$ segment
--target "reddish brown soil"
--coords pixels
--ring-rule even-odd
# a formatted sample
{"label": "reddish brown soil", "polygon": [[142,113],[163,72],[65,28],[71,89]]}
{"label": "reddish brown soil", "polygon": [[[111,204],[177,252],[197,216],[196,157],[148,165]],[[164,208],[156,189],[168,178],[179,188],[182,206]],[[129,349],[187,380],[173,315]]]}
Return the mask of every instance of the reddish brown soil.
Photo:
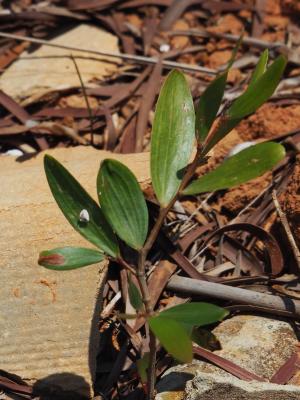
{"label": "reddish brown soil", "polygon": [[278,106],[271,104],[265,104],[253,115],[241,122],[237,128],[240,136],[243,140],[250,140],[264,138],[271,139],[300,127],[300,105],[295,105],[284,107]]}
{"label": "reddish brown soil", "polygon": [[281,206],[287,217],[289,221],[293,235],[297,243],[298,247],[300,247],[300,156],[297,156],[297,159],[293,173],[290,178],[288,185],[285,191],[280,198]]}
{"label": "reddish brown soil", "polygon": [[[207,166],[202,167],[201,173],[204,173],[212,169],[222,161],[231,148],[240,142],[254,140],[272,139],[290,131],[300,127],[300,105],[294,105],[285,107],[277,106],[273,104],[266,104],[259,109],[255,114],[246,119],[215,148]],[[222,197],[222,205],[224,209],[234,215],[243,209],[246,205],[263,191],[269,184],[272,178],[271,171],[258,178],[236,188],[231,189]],[[294,228],[297,231],[296,236],[300,238],[300,227],[296,228],[297,223],[299,226],[300,210],[299,200],[300,192],[296,200],[295,195],[297,184],[299,192],[299,183],[300,177],[296,178],[300,171],[300,165],[295,172],[294,185],[286,199],[285,209],[291,211],[287,211],[289,217],[293,223]],[[287,205],[290,201],[290,206]]]}

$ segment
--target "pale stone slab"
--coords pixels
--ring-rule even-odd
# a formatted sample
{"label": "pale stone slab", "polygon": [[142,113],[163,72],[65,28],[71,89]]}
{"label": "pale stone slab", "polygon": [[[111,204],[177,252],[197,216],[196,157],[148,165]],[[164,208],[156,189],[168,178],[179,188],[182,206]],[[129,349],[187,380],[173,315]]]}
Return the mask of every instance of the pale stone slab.
{"label": "pale stone slab", "polygon": [[[73,62],[69,55],[76,56],[76,61],[84,84],[86,85],[95,79],[101,80],[103,77],[111,74],[117,70],[118,59],[105,57],[94,54],[66,49],[42,45],[39,49],[30,53],[26,51],[21,54],[17,61],[12,64],[2,75],[0,79],[0,88],[15,99],[19,101],[30,96],[32,101],[54,90],[60,90],[72,87],[80,87],[80,81]],[[85,24],[81,24],[74,28],[49,41],[51,43],[81,48],[88,50],[99,51],[113,53],[119,53],[117,37],[97,27]]]}
{"label": "pale stone slab", "polygon": [[[0,369],[19,376],[31,383],[39,381],[39,385],[48,383],[89,396],[94,375],[98,340],[97,323],[100,306],[98,295],[105,278],[105,264],[96,265],[73,271],[57,272],[45,269],[37,264],[38,255],[41,250],[68,245],[78,245],[93,247],[70,226],[57,206],[47,184],[43,168],[43,153],[34,158],[20,163],[15,158],[7,156],[0,157],[0,180],[1,184],[0,207],[0,277],[1,281],[0,302]],[[149,177],[149,154],[139,154],[122,156],[83,147],[46,151],[61,161],[91,194],[96,198],[96,176],[101,160],[108,157],[116,158],[125,163],[131,168],[141,182],[145,182]],[[77,398],[72,395],[66,398]]]}

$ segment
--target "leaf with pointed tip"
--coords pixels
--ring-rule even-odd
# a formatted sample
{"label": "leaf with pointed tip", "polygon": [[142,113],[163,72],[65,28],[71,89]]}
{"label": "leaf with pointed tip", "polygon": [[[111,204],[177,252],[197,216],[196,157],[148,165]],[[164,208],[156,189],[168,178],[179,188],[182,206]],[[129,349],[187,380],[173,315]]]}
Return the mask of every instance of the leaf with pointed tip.
{"label": "leaf with pointed tip", "polygon": [[256,83],[257,80],[265,73],[267,65],[268,59],[268,49],[266,49],[262,54],[259,59],[255,69],[250,80],[249,85],[250,86]]}
{"label": "leaf with pointed tip", "polygon": [[223,117],[220,118],[219,124],[213,134],[208,136],[202,155],[203,157],[205,155],[238,124],[245,117],[253,113],[272,96],[277,87],[286,65],[287,59],[283,56],[279,56],[264,73],[260,75],[263,68],[263,64],[264,56],[258,71],[256,71],[256,76],[253,82],[250,83],[246,91],[234,101],[232,105],[228,109]]}
{"label": "leaf with pointed tip", "polygon": [[195,302],[191,303],[188,303],[175,306],[160,312],[159,317],[162,317],[170,319],[175,320],[179,323],[181,323],[193,326],[201,326],[210,324],[222,320],[227,314],[228,316],[228,311],[220,307],[213,304],[202,302]]}
{"label": "leaf with pointed tip", "polygon": [[159,315],[155,317],[152,317],[148,320],[150,328],[157,337],[164,348],[175,358],[180,361],[187,363],[191,362],[193,357],[192,350],[192,342],[185,328],[179,323],[175,320],[163,317]]}
{"label": "leaf with pointed tip", "polygon": [[76,269],[103,261],[105,258],[104,254],[96,250],[92,249],[83,248],[67,247],[62,248],[57,248],[50,250],[43,251],[40,253],[38,263],[48,269],[60,271]]}
{"label": "leaf with pointed tip", "polygon": [[232,52],[231,58],[230,59],[227,65],[226,70],[228,71],[232,66],[235,60],[239,49],[243,41],[244,34],[241,34]]}
{"label": "leaf with pointed tip", "polygon": [[192,181],[190,185],[186,187],[183,193],[186,195],[191,195],[218,190],[230,188],[240,184],[244,183],[261,175],[275,166],[280,161],[285,157],[285,150],[282,145],[272,142],[268,142],[266,143],[262,143],[249,147],[224,161],[223,163],[214,170],[196,180]]}
{"label": "leaf with pointed tip", "polygon": [[151,174],[153,187],[159,203],[163,206],[167,206],[177,193],[184,174],[184,170],[188,163],[190,158],[195,137],[195,116],[192,96],[189,88],[184,76],[181,72],[174,70],[168,76],[161,90],[156,107],[152,131],[151,144]]}
{"label": "leaf with pointed tip", "polygon": [[231,106],[227,111],[227,116],[231,119],[243,118],[253,113],[264,103],[271,97],[277,87],[285,68],[287,61],[283,55],[279,56],[263,74],[252,83],[250,84],[245,92],[235,100]]}
{"label": "leaf with pointed tip", "polygon": [[[44,166],[48,182],[52,193],[59,207],[71,225],[84,237],[112,257],[117,257],[119,253],[119,249],[117,240],[110,226],[106,220],[99,206],[89,195],[74,177],[70,174],[66,168],[51,156],[47,155],[44,158]],[[90,220],[81,220],[81,214],[84,209]]]}
{"label": "leaf with pointed tip", "polygon": [[133,282],[131,277],[129,273],[128,276],[128,289],[129,299],[132,306],[135,310],[142,310],[143,308],[143,301],[140,292],[136,286]]}
{"label": "leaf with pointed tip", "polygon": [[198,104],[196,108],[196,132],[197,140],[201,143],[203,143],[216,117],[222,101],[225,89],[227,79],[228,71],[220,75],[212,81],[201,96],[199,100]]}
{"label": "leaf with pointed tip", "polygon": [[148,211],[145,199],[135,176],[127,167],[118,161],[111,159],[106,159],[101,164],[97,180],[97,189],[101,208],[107,219],[115,231],[122,240],[134,249],[141,249],[145,241],[148,230]]}
{"label": "leaf with pointed tip", "polygon": [[232,52],[232,55],[224,72],[215,78],[208,86],[204,92],[201,96],[196,109],[196,132],[197,140],[201,143],[203,143],[210,130],[219,110],[224,94],[227,79],[229,70],[234,62],[239,48],[242,42],[243,35],[241,35],[235,47]]}

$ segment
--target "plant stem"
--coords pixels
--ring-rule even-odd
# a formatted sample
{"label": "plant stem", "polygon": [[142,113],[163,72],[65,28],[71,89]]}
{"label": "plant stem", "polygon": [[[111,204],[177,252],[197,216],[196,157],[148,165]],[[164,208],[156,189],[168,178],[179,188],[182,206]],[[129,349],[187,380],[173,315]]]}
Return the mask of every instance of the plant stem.
{"label": "plant stem", "polygon": [[[148,254],[152,247],[158,235],[165,218],[182,191],[186,186],[194,174],[201,158],[201,147],[197,146],[197,152],[192,162],[188,167],[177,193],[166,207],[161,207],[159,213],[158,217],[143,247],[140,251],[138,264],[137,277],[141,291],[144,304],[147,316],[151,316],[153,313],[153,306],[151,303],[151,299],[146,279],[146,275],[145,264]],[[155,372],[156,356],[156,339],[154,334],[149,329],[150,335],[149,341],[150,357],[147,373],[148,377],[147,382],[147,398],[150,400],[154,400],[155,394],[155,386],[156,376]]]}
{"label": "plant stem", "polygon": [[151,400],[155,398],[155,389],[156,375],[155,371],[156,363],[156,338],[152,331],[150,330],[149,329],[150,340],[149,338],[149,343],[150,355],[148,368],[147,372],[148,392],[148,398]]}

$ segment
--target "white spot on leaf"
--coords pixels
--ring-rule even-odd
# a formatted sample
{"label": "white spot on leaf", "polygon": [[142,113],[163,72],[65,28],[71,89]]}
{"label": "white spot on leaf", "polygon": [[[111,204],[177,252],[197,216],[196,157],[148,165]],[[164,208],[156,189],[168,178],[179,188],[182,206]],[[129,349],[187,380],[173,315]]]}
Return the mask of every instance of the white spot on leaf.
{"label": "white spot on leaf", "polygon": [[90,219],[88,211],[85,209],[81,210],[81,211],[79,215],[79,221],[82,222],[89,222]]}

